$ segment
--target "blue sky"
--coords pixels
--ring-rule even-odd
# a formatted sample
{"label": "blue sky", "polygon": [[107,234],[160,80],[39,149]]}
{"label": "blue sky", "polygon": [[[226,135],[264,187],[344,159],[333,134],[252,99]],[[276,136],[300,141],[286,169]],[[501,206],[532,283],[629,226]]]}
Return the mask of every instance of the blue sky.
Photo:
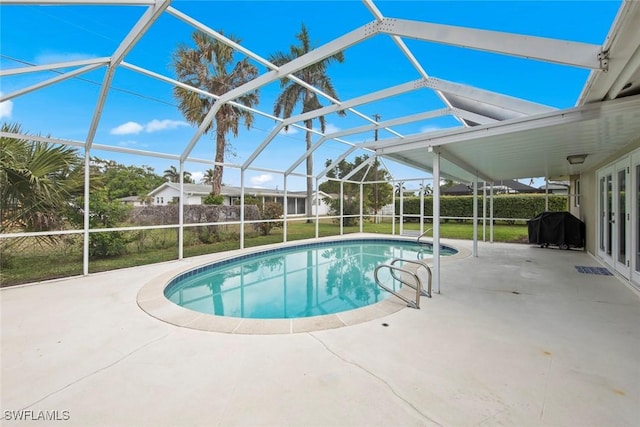
{"label": "blue sky", "polygon": [[[0,67],[7,68],[22,66],[22,62],[37,64],[110,56],[144,11],[143,7],[1,5],[0,10]],[[565,2],[481,1],[380,1],[375,3],[385,17],[406,19],[602,44],[620,6],[618,1],[569,1]],[[176,1],[171,5],[213,29],[241,38],[242,45],[265,58],[277,51],[287,50],[304,21],[317,47],[375,19],[362,2],[354,1],[328,1]],[[588,75],[586,70],[412,40],[404,40],[430,76],[453,81],[559,108],[573,107]],[[98,127],[94,143],[179,154],[194,134],[194,127],[186,123],[177,108],[170,85],[121,68],[117,72]],[[104,73],[102,68],[73,79],[21,96],[0,105],[0,121],[19,122],[28,132],[82,141],[86,138]],[[418,73],[387,36],[379,35],[344,51],[345,63],[332,65],[329,72],[341,100],[345,100],[420,78]],[[165,13],[125,58],[126,62],[172,77],[171,54],[179,43],[189,43],[193,28]],[[385,120],[445,107],[432,92],[426,89],[355,108],[368,116],[378,114]],[[257,167],[284,170],[305,151],[304,132],[295,130],[286,135],[279,135],[253,164]],[[253,128],[230,140],[235,156],[226,158],[228,162],[242,164],[276,124],[273,120],[256,116]],[[172,163],[165,160],[95,150],[93,155],[127,164],[144,164],[154,167],[159,174]],[[0,91],[6,94],[55,76],[51,71],[1,78]],[[441,129],[460,126],[452,117],[444,117],[393,128],[399,133],[408,135],[429,129]],[[246,185],[271,188],[284,186],[281,176],[258,171],[248,171]],[[344,144],[328,142],[314,154],[315,174],[323,169],[325,160],[337,157],[346,149]],[[271,114],[280,87],[277,82],[261,88],[258,109]],[[363,119],[349,113],[348,117],[326,116],[329,130],[338,130],[366,124]],[[197,158],[213,158],[213,139],[205,134],[190,154]],[[386,162],[395,178],[423,176],[403,166]],[[239,186],[239,172],[226,167],[223,183]],[[188,162],[186,168],[198,177],[208,166]],[[373,139],[373,132],[343,138],[354,143]],[[289,189],[304,189],[303,178],[290,178]],[[393,136],[385,131],[380,131],[380,139]],[[262,65],[256,64],[261,74],[267,71]],[[304,163],[295,171],[303,172]]]}

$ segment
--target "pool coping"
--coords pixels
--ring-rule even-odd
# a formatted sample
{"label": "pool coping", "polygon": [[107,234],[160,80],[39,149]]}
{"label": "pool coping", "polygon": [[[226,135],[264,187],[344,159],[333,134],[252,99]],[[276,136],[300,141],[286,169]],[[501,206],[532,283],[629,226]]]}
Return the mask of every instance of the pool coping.
{"label": "pool coping", "polygon": [[[137,294],[136,301],[139,307],[152,317],[175,326],[204,331],[234,334],[290,334],[340,328],[382,318],[406,308],[406,304],[398,298],[390,298],[364,307],[337,313],[303,318],[281,319],[257,319],[230,317],[201,313],[179,306],[165,297],[164,290],[174,278],[186,272],[206,265],[249,254],[316,243],[359,239],[370,240],[398,240],[415,241],[415,237],[358,233],[346,235],[299,240],[217,253],[199,257],[195,262],[157,276],[143,285]],[[441,243],[455,248],[459,252],[453,255],[441,258],[441,262],[448,262],[469,256],[470,250],[441,241]],[[400,293],[410,298],[415,298],[415,291],[407,287],[402,287]],[[428,261],[432,258],[424,258]]]}

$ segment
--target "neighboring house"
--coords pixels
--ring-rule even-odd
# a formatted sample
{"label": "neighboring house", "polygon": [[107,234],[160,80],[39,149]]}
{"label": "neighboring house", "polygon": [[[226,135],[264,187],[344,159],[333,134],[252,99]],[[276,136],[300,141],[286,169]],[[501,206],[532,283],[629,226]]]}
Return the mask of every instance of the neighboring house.
{"label": "neighboring house", "polygon": [[472,187],[466,184],[465,184],[460,183],[446,189],[441,189],[441,195],[469,195],[473,194],[473,190]]}
{"label": "neighboring house", "polygon": [[[569,191],[570,183],[568,182],[548,182],[548,193],[551,194],[568,195]],[[541,192],[545,192],[547,186],[544,185],[539,187]]]}
{"label": "neighboring house", "polygon": [[[147,195],[153,199],[152,205],[166,205],[178,202],[180,195],[180,187],[179,183],[165,182]],[[202,204],[202,200],[211,193],[211,186],[203,184],[184,184],[184,205],[198,205]],[[245,187],[245,196],[255,197],[262,200],[263,203],[272,202],[284,203],[284,191],[276,189],[253,188]],[[287,215],[305,215],[306,197],[306,191],[287,191]],[[224,186],[221,189],[221,194],[224,198],[223,205],[233,205],[240,200],[241,192],[240,187]],[[324,203],[323,198],[329,196],[323,192],[319,192],[320,201],[319,210],[319,215],[326,215],[328,211],[328,206]],[[312,215],[316,215],[316,205],[314,196]]]}
{"label": "neighboring house", "polygon": [[119,198],[118,200],[127,205],[134,206],[134,207],[139,206],[145,206],[145,205],[144,201],[139,197],[141,196],[126,196],[128,197]]}

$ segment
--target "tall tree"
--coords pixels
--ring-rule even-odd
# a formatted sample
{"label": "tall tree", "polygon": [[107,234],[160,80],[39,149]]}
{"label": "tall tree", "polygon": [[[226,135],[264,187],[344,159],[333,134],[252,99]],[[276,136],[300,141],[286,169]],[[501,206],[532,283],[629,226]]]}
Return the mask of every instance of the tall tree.
{"label": "tall tree", "polygon": [[[377,185],[365,185],[363,189],[363,202],[364,210],[376,212],[392,201],[393,187],[388,183],[381,183]],[[319,189],[326,193],[340,194],[340,183],[335,179],[340,179],[346,176],[370,157],[363,155],[355,157],[353,162],[343,160],[333,169],[327,173],[327,178],[334,178],[320,184]],[[344,198],[343,203],[343,214],[354,215],[359,213],[359,201],[360,195],[359,184],[351,182],[344,182],[343,187]],[[389,181],[391,178],[387,170],[382,169],[379,160],[375,159],[370,168],[363,168],[351,177],[351,181],[369,182],[379,180]],[[326,199],[326,201],[334,214],[340,214],[340,199]],[[354,219],[347,219],[344,225],[351,225]],[[324,165],[328,166],[333,162],[328,159]]]}
{"label": "tall tree", "polygon": [[[274,107],[274,115],[285,119],[291,117],[296,106],[301,105],[303,114],[322,107],[316,93],[286,78],[280,81],[281,93],[276,100]],[[339,52],[301,70],[297,71],[294,75],[305,82],[319,89],[334,99],[339,99],[331,80],[327,73],[327,67],[334,62],[342,63],[344,59],[343,53]],[[289,52],[278,52],[270,56],[270,61],[279,67],[308,53],[316,47],[312,45],[308,31],[303,23],[300,32],[295,35],[300,44],[290,46]],[[306,213],[309,219],[312,211],[313,187],[313,158],[310,154],[306,160],[307,188]],[[306,146],[308,150],[311,146],[313,120],[309,119],[304,122],[306,129]],[[325,131],[325,119],[323,115],[318,118],[321,131]],[[345,115],[345,111],[340,111],[339,115]],[[287,125],[285,131],[289,129]]]}
{"label": "tall tree", "polygon": [[105,188],[108,200],[115,200],[123,197],[132,196],[137,196],[144,198],[152,190],[165,182],[166,179],[156,174],[153,168],[148,166],[124,165],[111,160],[104,160],[96,157],[92,157],[91,162],[92,173],[100,178]]}
{"label": "tall tree", "polygon": [[[229,46],[199,31],[195,31],[192,36],[195,47],[180,45],[173,54],[173,64],[178,80],[192,86],[216,95],[221,95],[250,81],[258,76],[258,70],[246,58],[233,64],[235,51]],[[211,124],[205,130],[205,134],[215,129],[216,139],[214,175],[211,185],[213,195],[219,195],[221,188],[225,153],[229,148],[226,137],[229,132],[237,138],[241,118],[248,130],[253,122],[253,113],[226,103],[220,107]],[[179,102],[179,108],[188,122],[199,126],[217,100],[181,87],[174,87],[174,95]],[[258,90],[247,93],[235,99],[235,101],[248,107],[258,104]],[[230,40],[239,43],[239,39],[229,36]]]}
{"label": "tall tree", "polygon": [[[175,183],[179,182],[180,175],[178,171],[175,166],[171,165],[169,168],[164,171],[163,176],[166,180],[170,182]],[[195,183],[191,177],[191,173],[187,171],[183,171],[183,177],[184,175],[183,182],[186,183]]]}
{"label": "tall tree", "polygon": [[215,170],[210,168],[205,171],[201,180],[202,183],[212,185],[215,175]]}

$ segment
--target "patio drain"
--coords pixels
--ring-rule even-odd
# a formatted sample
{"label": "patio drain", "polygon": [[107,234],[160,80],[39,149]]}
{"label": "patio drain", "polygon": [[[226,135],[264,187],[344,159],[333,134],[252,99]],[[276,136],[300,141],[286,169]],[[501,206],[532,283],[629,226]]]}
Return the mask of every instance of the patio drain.
{"label": "patio drain", "polygon": [[575,266],[576,270],[581,273],[587,274],[602,275],[606,275],[611,276],[613,275],[608,269],[603,267],[583,266]]}

